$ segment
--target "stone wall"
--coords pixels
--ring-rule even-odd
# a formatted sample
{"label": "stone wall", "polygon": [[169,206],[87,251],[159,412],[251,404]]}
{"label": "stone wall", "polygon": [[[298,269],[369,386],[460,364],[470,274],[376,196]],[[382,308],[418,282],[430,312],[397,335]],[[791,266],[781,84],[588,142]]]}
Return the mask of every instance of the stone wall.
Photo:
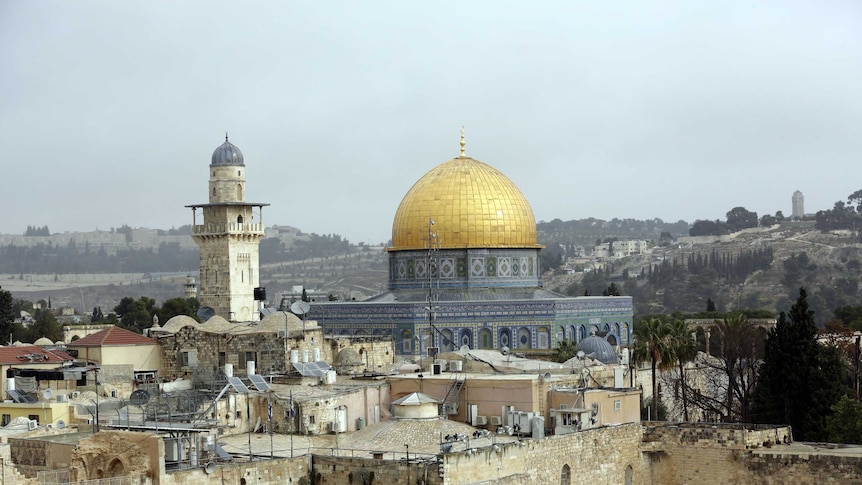
{"label": "stone wall", "polygon": [[651,483],[674,484],[699,483],[758,484],[781,484],[862,483],[862,458],[858,451],[851,453],[830,450],[829,447],[792,444],[790,427],[775,426],[709,425],[685,424],[648,426],[644,434],[642,449],[651,462]]}
{"label": "stone wall", "polygon": [[368,458],[313,455],[312,460],[312,478],[315,485],[335,484],[378,485],[401,483],[421,483],[420,478],[427,485],[434,485],[458,482],[446,482],[438,476],[438,465],[435,459],[406,461],[380,460]]}
{"label": "stone wall", "polygon": [[487,447],[471,455],[460,453],[447,454],[444,464],[445,483],[497,483],[539,484],[560,483],[562,475],[567,471],[570,484],[593,485],[597,483],[632,484],[649,484],[648,463],[642,459],[639,447],[642,435],[642,428],[639,423],[590,430],[561,436],[553,436],[540,440],[525,440],[522,447],[517,444],[499,445],[499,452]]}
{"label": "stone wall", "polygon": [[213,473],[209,474],[202,468],[184,470],[163,474],[157,483],[161,485],[206,485],[214,483],[235,484],[252,484],[259,485],[280,484],[310,485],[311,481],[309,477],[309,458],[305,456],[291,458],[283,458],[272,460],[259,460],[252,462],[242,462],[220,463]]}
{"label": "stone wall", "polygon": [[831,454],[814,454],[778,451],[779,447],[774,451],[756,451],[747,453],[742,456],[740,462],[746,473],[738,483],[757,483],[767,485],[777,485],[790,483],[803,485],[836,484],[862,484],[862,459],[858,456],[843,456]]}
{"label": "stone wall", "polygon": [[[161,376],[166,380],[172,380],[180,377],[205,379],[222,370],[225,363],[233,364],[235,375],[246,375],[246,352],[255,353],[256,373],[267,374],[271,371],[282,373],[287,370],[286,363],[289,359],[290,350],[313,349],[315,341],[321,350],[321,359],[332,361],[326,345],[320,345],[323,341],[323,330],[319,327],[313,327],[304,331],[291,331],[287,339],[281,338],[270,332],[257,332],[241,334],[202,332],[190,325],[182,328],[174,334],[163,336],[158,339],[162,353],[162,365]],[[196,364],[184,367],[181,357],[182,352],[195,352]]]}
{"label": "stone wall", "polygon": [[371,372],[387,372],[395,362],[394,344],[391,336],[375,336],[373,337],[343,337],[327,338],[328,347],[332,356],[331,364],[340,374]]}
{"label": "stone wall", "polygon": [[[562,475],[566,472],[570,484],[593,485],[599,483],[649,485],[648,461],[642,459],[639,448],[643,429],[638,423],[587,431],[537,440],[526,440],[521,444],[511,443],[452,453],[443,455],[442,472],[438,470],[437,457],[420,457],[409,464],[402,460],[388,461],[351,457],[314,456],[312,462],[312,475],[316,484],[355,483],[363,484],[414,483],[407,477],[427,477],[427,484],[477,484],[482,483],[530,485],[542,485],[561,482]],[[357,481],[360,476],[366,481]]]}

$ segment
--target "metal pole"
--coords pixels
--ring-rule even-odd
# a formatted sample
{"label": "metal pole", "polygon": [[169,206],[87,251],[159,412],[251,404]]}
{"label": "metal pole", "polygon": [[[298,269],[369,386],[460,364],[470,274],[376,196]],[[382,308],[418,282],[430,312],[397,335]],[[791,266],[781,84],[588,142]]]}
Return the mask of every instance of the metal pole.
{"label": "metal pole", "polygon": [[270,457],[271,461],[274,457],[273,452],[273,440],[272,417],[271,391],[267,393],[268,401],[268,425],[270,437]]}
{"label": "metal pole", "polygon": [[245,396],[246,398],[247,411],[246,415],[247,415],[248,438],[248,442],[250,459],[252,462],[254,458],[252,451],[251,438],[252,427],[251,429],[250,412],[250,401],[249,396],[246,392]]}

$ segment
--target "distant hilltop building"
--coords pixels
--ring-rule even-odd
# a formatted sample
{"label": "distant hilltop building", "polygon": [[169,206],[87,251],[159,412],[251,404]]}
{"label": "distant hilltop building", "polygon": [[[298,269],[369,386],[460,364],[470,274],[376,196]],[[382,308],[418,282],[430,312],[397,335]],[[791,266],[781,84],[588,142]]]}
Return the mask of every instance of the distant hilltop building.
{"label": "distant hilltop building", "polygon": [[799,219],[803,218],[804,214],[804,197],[801,191],[797,190],[792,194],[792,212],[791,219]]}
{"label": "distant hilltop building", "polygon": [[213,152],[209,169],[209,203],[190,205],[193,215],[192,236],[200,249],[199,301],[202,307],[211,307],[216,314],[232,322],[259,321],[259,312],[256,306],[255,290],[259,285],[259,242],[264,236],[264,226],[262,220],[262,208],[270,204],[246,202],[244,158],[239,149],[228,141],[227,135],[225,142]]}

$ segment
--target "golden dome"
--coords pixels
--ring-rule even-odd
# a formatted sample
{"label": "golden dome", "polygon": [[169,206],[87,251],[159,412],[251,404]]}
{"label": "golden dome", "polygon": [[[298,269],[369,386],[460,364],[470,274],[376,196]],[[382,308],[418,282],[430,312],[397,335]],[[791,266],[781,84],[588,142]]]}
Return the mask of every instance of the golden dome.
{"label": "golden dome", "polygon": [[392,246],[389,250],[411,250],[428,248],[429,220],[434,220],[433,229],[439,249],[468,248],[542,248],[537,244],[535,218],[528,202],[516,185],[501,172],[484,163],[465,156],[461,156],[439,165],[427,173],[414,184],[402,200],[395,215],[392,232]]}

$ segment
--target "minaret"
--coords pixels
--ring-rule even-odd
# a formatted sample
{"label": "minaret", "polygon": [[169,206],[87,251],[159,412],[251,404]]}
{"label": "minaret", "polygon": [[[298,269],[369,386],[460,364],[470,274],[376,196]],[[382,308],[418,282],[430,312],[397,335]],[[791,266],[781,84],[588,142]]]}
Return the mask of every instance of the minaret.
{"label": "minaret", "polygon": [[[186,206],[193,210],[193,227],[192,236],[200,249],[200,268],[199,297],[201,306],[214,308],[216,314],[234,322],[259,321],[259,314],[254,297],[254,289],[259,286],[259,242],[264,236],[264,227],[262,219],[262,207],[270,205],[263,203],[250,203],[245,201],[245,169],[243,156],[239,149],[229,142],[226,134],[225,142],[214,151],[209,169],[209,203]],[[203,220],[197,219],[200,213]]]}
{"label": "minaret", "polygon": [[193,275],[190,273],[186,276],[186,281],[184,285],[184,294],[186,299],[197,298],[197,287],[195,279]]}

